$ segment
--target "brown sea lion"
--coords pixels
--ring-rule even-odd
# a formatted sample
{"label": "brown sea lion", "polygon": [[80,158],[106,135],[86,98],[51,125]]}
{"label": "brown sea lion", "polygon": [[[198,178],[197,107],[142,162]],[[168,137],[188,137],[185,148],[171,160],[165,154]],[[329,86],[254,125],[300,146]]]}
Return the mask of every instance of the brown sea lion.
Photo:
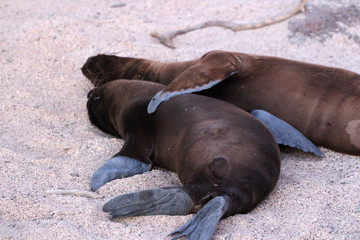
{"label": "brown sea lion", "polygon": [[252,55],[232,52],[213,51],[196,60],[174,63],[164,63],[143,59],[100,55],[89,58],[82,69],[84,74],[95,84],[106,82],[119,78],[134,79],[143,79],[168,85],[150,101],[148,110],[150,113],[154,112],[160,103],[176,95],[199,91],[203,94],[224,100],[249,111],[259,108],[267,111],[290,124],[301,132],[315,144],[340,152],[355,155],[360,155],[360,75],[340,68],[334,68],[273,57]]}
{"label": "brown sea lion", "polygon": [[160,188],[123,195],[113,199],[104,205],[103,210],[115,217],[164,214],[169,215],[182,215],[197,212],[193,219],[172,234],[176,235],[174,239],[186,235],[191,239],[210,239],[216,227],[217,222],[222,218],[239,213],[247,213],[257,206],[273,189],[278,179],[280,170],[280,158],[279,149],[274,137],[290,135],[290,141],[303,142],[308,140],[282,121],[267,113],[260,110],[253,113],[269,123],[274,135],[269,130],[263,123],[250,114],[231,104],[217,99],[199,95],[176,96],[160,106],[156,113],[151,115],[147,114],[147,107],[151,98],[165,87],[160,84],[142,81],[118,80],[101,85],[89,92],[87,107],[91,122],[107,133],[123,138],[125,142],[120,152],[112,158],[94,173],[91,183],[92,191],[114,179],[127,177],[149,171],[155,165],[176,172],[183,186]]}

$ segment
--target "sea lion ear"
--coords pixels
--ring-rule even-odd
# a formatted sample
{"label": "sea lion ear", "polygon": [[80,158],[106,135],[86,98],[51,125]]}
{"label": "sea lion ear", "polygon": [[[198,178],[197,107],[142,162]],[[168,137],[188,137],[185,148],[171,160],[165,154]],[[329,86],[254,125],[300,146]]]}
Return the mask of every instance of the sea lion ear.
{"label": "sea lion ear", "polygon": [[324,155],[317,146],[316,146],[300,132],[292,126],[286,122],[267,112],[263,110],[256,109],[251,112],[251,114],[261,121],[273,134],[278,144],[280,144],[299,149],[305,152],[309,152],[314,154],[320,157],[324,157]]}
{"label": "sea lion ear", "polygon": [[[161,91],[153,97],[148,106],[148,113],[150,114],[155,112],[160,104],[165,101],[177,95],[185,94],[189,93],[198,92],[211,88],[222,81],[239,72],[239,69],[230,60],[226,59],[219,59],[220,55],[209,54],[204,57],[196,64],[186,70],[177,77],[168,85]],[[228,57],[225,54],[224,57]]]}

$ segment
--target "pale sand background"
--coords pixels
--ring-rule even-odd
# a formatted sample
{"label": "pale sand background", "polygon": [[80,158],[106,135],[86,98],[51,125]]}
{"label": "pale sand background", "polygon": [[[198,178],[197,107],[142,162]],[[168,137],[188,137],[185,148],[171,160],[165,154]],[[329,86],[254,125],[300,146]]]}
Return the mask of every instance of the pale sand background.
{"label": "pale sand background", "polygon": [[[289,29],[289,22],[304,19],[305,15],[300,14],[289,21],[261,29],[235,33],[221,28],[210,28],[179,37],[175,40],[176,50],[171,50],[161,45],[148,35],[152,30],[166,31],[217,18],[245,23],[258,21],[287,11],[297,5],[297,0],[196,1],[188,0],[171,1],[161,0],[122,0],[124,7],[110,7],[120,2],[113,0],[93,1],[1,0],[0,5],[1,96],[0,101],[0,239],[166,239],[166,235],[186,222],[192,216],[155,216],[126,218],[112,223],[101,209],[102,205],[112,197],[132,191],[179,184],[175,174],[162,170],[155,170],[150,173],[112,182],[99,190],[100,199],[90,199],[85,197],[45,195],[47,189],[89,189],[89,180],[93,172],[121,148],[122,141],[102,133],[89,123],[86,110],[87,92],[93,87],[80,73],[80,68],[88,57],[100,53],[113,53],[124,56],[143,57],[166,61],[185,60],[199,57],[209,50],[218,49],[277,56],[304,61],[345,68],[360,73],[360,32],[359,21],[350,28],[343,23],[329,25],[324,31],[325,35],[309,37],[299,34],[293,35]],[[262,204],[249,214],[232,216],[220,222],[213,239],[360,239],[360,157],[349,156],[322,149],[327,157],[320,160],[310,155],[290,150],[283,152],[283,159],[281,177],[276,188]],[[360,8],[358,0],[313,0],[307,5],[318,11],[325,8],[322,3],[334,10],[355,3]],[[321,26],[314,24],[313,29],[322,30]]]}

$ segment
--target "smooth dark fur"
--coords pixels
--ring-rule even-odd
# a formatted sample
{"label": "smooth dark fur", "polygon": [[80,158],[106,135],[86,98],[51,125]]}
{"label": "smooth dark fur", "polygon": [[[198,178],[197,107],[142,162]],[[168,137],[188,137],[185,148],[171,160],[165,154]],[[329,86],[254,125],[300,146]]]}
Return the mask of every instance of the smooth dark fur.
{"label": "smooth dark fur", "polygon": [[200,93],[221,99],[248,111],[256,109],[263,109],[292,125],[301,132],[315,144],[340,152],[355,155],[360,155],[360,75],[343,69],[328,67],[273,57],[252,55],[232,52],[213,51],[196,60],[174,63],[164,63],[143,59],[100,55],[89,58],[82,69],[84,74],[96,85],[102,84],[119,78],[134,79],[142,79],[167,85],[162,93],[181,91],[185,89],[189,89],[209,83],[216,80],[225,80],[208,90]]}
{"label": "smooth dark fur", "polygon": [[224,217],[239,213],[247,213],[259,204],[273,189],[278,179],[280,170],[280,157],[278,145],[270,131],[258,120],[246,112],[228,103],[216,99],[198,95],[189,95],[175,97],[161,105],[156,113],[152,115],[147,114],[146,109],[149,100],[159,91],[163,89],[163,85],[148,82],[138,81],[119,80],[103,84],[90,92],[87,106],[91,122],[103,130],[111,134],[125,139],[125,143],[118,155],[134,158],[146,163],[150,163],[176,172],[180,180],[187,190],[195,205],[194,212],[201,208],[205,203],[217,196],[227,196],[232,200]]}

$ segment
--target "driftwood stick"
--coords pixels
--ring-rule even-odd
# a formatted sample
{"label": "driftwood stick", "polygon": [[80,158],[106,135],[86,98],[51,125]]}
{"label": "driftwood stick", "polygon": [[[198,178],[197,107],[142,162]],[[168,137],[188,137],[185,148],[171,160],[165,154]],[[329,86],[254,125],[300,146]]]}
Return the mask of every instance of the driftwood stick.
{"label": "driftwood stick", "polygon": [[58,189],[51,189],[53,190],[48,190],[46,191],[46,195],[53,195],[51,194],[60,195],[70,195],[81,196],[91,198],[98,198],[100,197],[96,194],[95,193],[83,190],[74,189],[70,190]]}
{"label": "driftwood stick", "polygon": [[150,33],[151,36],[159,40],[161,44],[165,45],[165,46],[170,48],[175,49],[175,47],[172,41],[175,37],[197,30],[209,27],[222,27],[231,30],[235,32],[245,30],[261,28],[270,25],[278,23],[288,19],[300,12],[305,12],[305,5],[308,0],[301,0],[297,7],[288,13],[280,16],[273,17],[257,23],[243,24],[238,24],[230,21],[212,20],[192,26],[180,30],[172,31],[163,34],[156,32]]}

